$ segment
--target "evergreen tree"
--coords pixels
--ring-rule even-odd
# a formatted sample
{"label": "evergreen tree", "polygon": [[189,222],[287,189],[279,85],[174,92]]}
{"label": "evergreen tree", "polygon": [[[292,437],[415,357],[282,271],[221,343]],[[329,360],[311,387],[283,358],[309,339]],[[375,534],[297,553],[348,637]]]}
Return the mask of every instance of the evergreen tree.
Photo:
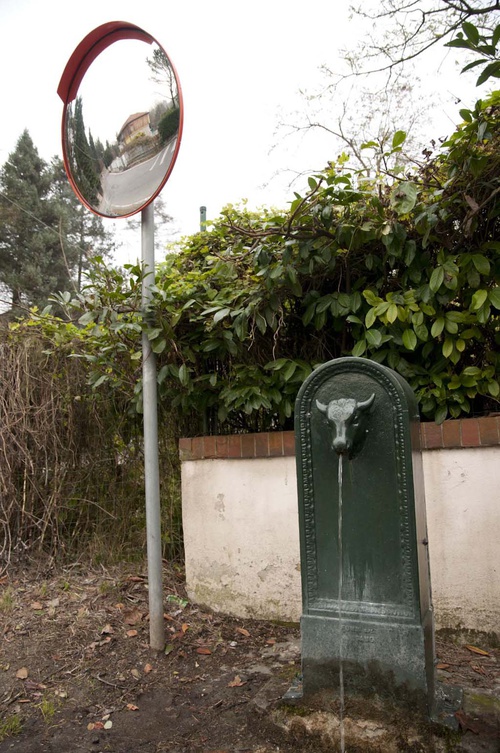
{"label": "evergreen tree", "polygon": [[75,262],[74,256],[66,257],[62,254],[57,210],[50,198],[50,173],[46,163],[40,156],[27,130],[20,137],[14,150],[0,172],[0,281],[10,293],[12,307],[44,304],[52,292],[68,287],[70,280],[70,271]]}
{"label": "evergreen tree", "polygon": [[57,213],[60,219],[61,236],[64,240],[64,250],[67,258],[74,260],[74,265],[71,271],[77,289],[81,290],[82,280],[92,258],[98,256],[105,258],[110,256],[115,247],[114,236],[111,232],[105,229],[102,219],[85,208],[77,198],[71,187],[67,178],[63,163],[59,158],[55,157],[51,164],[51,182],[50,195],[55,203]]}
{"label": "evergreen tree", "polygon": [[74,104],[74,114],[69,107],[67,118],[67,131],[68,137],[67,146],[72,175],[79,191],[90,205],[97,206],[99,202],[99,196],[102,192],[99,163],[96,157],[92,136],[87,137],[83,113],[83,106],[81,97],[77,97]]}
{"label": "evergreen tree", "polygon": [[45,306],[50,296],[58,291],[78,288],[92,255],[108,255],[113,248],[112,235],[105,230],[101,219],[93,215],[80,204],[69,185],[61,160],[55,157],[50,166],[41,157],[26,129],[19,139],[15,148],[0,171],[0,288],[7,293],[13,311],[34,305]]}

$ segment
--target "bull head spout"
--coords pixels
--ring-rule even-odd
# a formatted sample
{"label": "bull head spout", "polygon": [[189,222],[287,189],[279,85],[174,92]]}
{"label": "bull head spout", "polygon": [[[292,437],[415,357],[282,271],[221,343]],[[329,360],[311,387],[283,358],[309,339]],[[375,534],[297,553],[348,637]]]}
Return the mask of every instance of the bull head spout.
{"label": "bull head spout", "polygon": [[367,431],[367,418],[375,398],[374,392],[367,400],[361,401],[351,398],[342,398],[330,401],[327,405],[316,400],[316,406],[326,417],[328,423],[332,430],[332,447],[338,455],[346,454],[350,459],[359,452],[364,442]]}

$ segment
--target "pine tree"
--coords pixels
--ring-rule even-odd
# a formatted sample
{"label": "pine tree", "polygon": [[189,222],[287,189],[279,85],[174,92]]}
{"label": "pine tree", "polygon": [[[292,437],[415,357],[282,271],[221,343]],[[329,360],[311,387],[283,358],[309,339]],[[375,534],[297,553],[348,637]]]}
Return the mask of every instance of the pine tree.
{"label": "pine tree", "polygon": [[31,305],[44,300],[58,286],[68,285],[69,275],[57,252],[59,241],[56,218],[47,198],[50,182],[46,163],[41,158],[27,130],[20,137],[14,150],[0,172],[0,280],[10,292],[12,307]]}
{"label": "pine tree", "polygon": [[20,137],[15,148],[0,171],[0,286],[8,292],[13,312],[35,305],[45,306],[50,296],[59,291],[77,287],[92,255],[105,255],[112,247],[111,235],[105,232],[102,222],[84,209],[72,192],[59,159],[54,159],[50,167],[40,156],[27,129]]}

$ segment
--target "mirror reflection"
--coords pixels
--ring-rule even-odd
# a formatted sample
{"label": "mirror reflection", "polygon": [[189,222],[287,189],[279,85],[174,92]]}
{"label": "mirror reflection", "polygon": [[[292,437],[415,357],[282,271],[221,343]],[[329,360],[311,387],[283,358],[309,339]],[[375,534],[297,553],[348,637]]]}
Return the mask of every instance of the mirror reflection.
{"label": "mirror reflection", "polygon": [[63,124],[63,147],[66,166],[75,188],[89,208],[101,215],[109,217],[127,216],[141,210],[159,192],[171,171],[177,154],[180,129],[180,100],[178,83],[174,69],[164,50],[156,43],[151,44],[135,40],[120,40],[103,51],[90,66],[84,77],[74,100],[66,105]]}

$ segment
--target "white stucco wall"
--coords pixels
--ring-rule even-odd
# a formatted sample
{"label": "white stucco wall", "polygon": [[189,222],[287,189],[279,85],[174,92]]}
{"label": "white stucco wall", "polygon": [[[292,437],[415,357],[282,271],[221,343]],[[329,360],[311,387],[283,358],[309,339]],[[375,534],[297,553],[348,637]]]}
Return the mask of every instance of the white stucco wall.
{"label": "white stucco wall", "polygon": [[213,609],[238,616],[298,621],[301,611],[300,561],[295,459],[282,457],[273,459],[203,460],[182,463],[182,504],[187,590],[190,598]]}
{"label": "white stucco wall", "polygon": [[[293,457],[248,459],[211,459],[182,462],[182,489],[187,589],[193,601],[236,616],[298,621],[301,613],[300,561],[295,461]],[[464,628],[500,633],[500,447],[434,450],[423,452],[432,588],[437,627]]]}
{"label": "white stucco wall", "polygon": [[433,600],[437,622],[440,627],[467,628],[500,633],[500,447],[463,449],[431,450],[423,453],[424,472]]}

